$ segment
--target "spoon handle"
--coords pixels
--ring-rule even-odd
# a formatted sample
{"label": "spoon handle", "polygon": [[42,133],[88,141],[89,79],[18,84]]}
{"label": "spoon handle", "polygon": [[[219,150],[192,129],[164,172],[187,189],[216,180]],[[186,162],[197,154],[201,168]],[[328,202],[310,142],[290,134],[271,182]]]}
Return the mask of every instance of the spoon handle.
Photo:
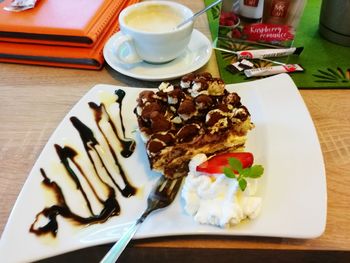
{"label": "spoon handle", "polygon": [[127,231],[125,231],[121,238],[113,246],[100,262],[101,263],[115,263],[116,261],[119,257],[136,232],[140,225],[140,221],[136,221]]}
{"label": "spoon handle", "polygon": [[185,20],[176,27],[179,28],[186,24],[187,23],[193,20],[200,15],[204,13],[208,10],[210,9],[221,2],[223,0],[218,0],[209,5],[205,8],[196,13],[191,17]]}

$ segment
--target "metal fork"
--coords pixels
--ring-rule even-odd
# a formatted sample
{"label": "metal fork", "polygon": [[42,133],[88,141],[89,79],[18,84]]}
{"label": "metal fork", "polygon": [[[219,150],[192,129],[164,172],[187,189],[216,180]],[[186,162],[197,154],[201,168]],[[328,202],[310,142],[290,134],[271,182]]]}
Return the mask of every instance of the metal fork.
{"label": "metal fork", "polygon": [[119,257],[127,245],[134,235],[141,224],[151,212],[159,209],[164,208],[171,204],[175,198],[180,187],[182,182],[182,178],[172,179],[168,179],[161,175],[155,186],[148,197],[147,203],[147,208],[141,216],[121,237],[113,246],[100,262],[101,263],[114,263]]}

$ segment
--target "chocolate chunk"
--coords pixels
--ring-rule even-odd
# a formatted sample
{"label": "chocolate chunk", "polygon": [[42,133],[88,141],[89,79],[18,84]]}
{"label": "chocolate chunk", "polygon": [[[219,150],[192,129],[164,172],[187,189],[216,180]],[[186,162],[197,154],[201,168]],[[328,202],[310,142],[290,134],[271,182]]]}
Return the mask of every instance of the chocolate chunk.
{"label": "chocolate chunk", "polygon": [[222,103],[217,105],[217,109],[223,112],[230,112],[230,108],[229,110],[228,105]]}
{"label": "chocolate chunk", "polygon": [[189,171],[189,165],[188,167],[189,160],[185,161],[185,159],[182,163],[178,163],[172,164],[171,163],[164,168],[164,173],[165,177],[172,178],[177,178],[186,176]]}
{"label": "chocolate chunk", "polygon": [[147,151],[149,155],[153,156],[159,153],[160,153],[161,150],[166,147],[166,144],[164,142],[157,140],[153,140],[151,139],[147,142],[146,147]]}
{"label": "chocolate chunk", "polygon": [[143,110],[142,108],[141,116],[144,120],[148,121],[149,120],[152,113],[156,112],[160,112],[162,108],[160,104],[156,102],[152,102],[144,106]]}
{"label": "chocolate chunk", "polygon": [[195,79],[196,75],[194,73],[190,73],[188,74],[183,76],[181,79],[182,82],[191,82]]}
{"label": "chocolate chunk", "polygon": [[154,102],[156,100],[154,96],[156,94],[152,91],[148,90],[146,90],[142,91],[139,95],[138,100],[137,98],[138,105],[142,107],[143,106],[147,104],[147,103]]}
{"label": "chocolate chunk", "polygon": [[198,74],[208,80],[211,80],[212,78],[212,77],[211,73],[207,72],[203,72],[203,73]]}
{"label": "chocolate chunk", "polygon": [[176,135],[178,142],[187,142],[192,141],[198,134],[199,136],[200,126],[197,124],[189,124],[184,126],[178,131],[178,132]]}
{"label": "chocolate chunk", "polygon": [[182,90],[180,88],[176,88],[172,91],[168,92],[168,103],[171,104],[176,104],[181,101],[182,98],[184,98],[184,94]]}
{"label": "chocolate chunk", "polygon": [[235,111],[234,118],[237,118],[241,120],[241,121],[245,121],[250,115],[249,111],[248,110],[245,106],[242,105],[240,108]]}
{"label": "chocolate chunk", "polygon": [[191,115],[195,113],[196,112],[196,108],[194,103],[193,100],[189,99],[184,99],[180,104],[178,110],[178,114],[183,115]]}
{"label": "chocolate chunk", "polygon": [[171,128],[171,122],[166,119],[164,115],[157,111],[155,111],[150,114],[151,126],[153,132],[167,131],[168,130]]}
{"label": "chocolate chunk", "polygon": [[197,92],[203,91],[208,89],[209,85],[208,86],[208,81],[206,79],[202,78],[198,78],[193,81],[192,90],[196,91]]}
{"label": "chocolate chunk", "polygon": [[204,94],[199,94],[195,99],[195,103],[198,109],[203,110],[201,109],[206,109],[210,108],[210,107],[213,103],[213,102],[212,98],[208,95]]}
{"label": "chocolate chunk", "polygon": [[238,94],[233,92],[234,93],[230,93],[225,96],[223,100],[225,104],[229,104],[235,107],[239,107],[241,104],[240,99],[241,99]]}
{"label": "chocolate chunk", "polygon": [[151,136],[150,140],[157,140],[163,142],[166,146],[173,145],[175,141],[175,137],[172,133],[166,132],[168,133],[157,133]]}
{"label": "chocolate chunk", "polygon": [[218,110],[213,110],[209,112],[208,113],[206,117],[206,124],[208,127],[212,127],[213,126],[222,119],[225,119],[226,117],[224,113],[222,111]]}
{"label": "chocolate chunk", "polygon": [[156,91],[156,96],[160,101],[167,102],[167,93],[163,91],[158,91],[157,93]]}
{"label": "chocolate chunk", "polygon": [[137,117],[138,125],[141,132],[143,133],[145,137],[147,137],[152,134],[152,131],[150,127],[150,123],[144,121],[141,117]]}

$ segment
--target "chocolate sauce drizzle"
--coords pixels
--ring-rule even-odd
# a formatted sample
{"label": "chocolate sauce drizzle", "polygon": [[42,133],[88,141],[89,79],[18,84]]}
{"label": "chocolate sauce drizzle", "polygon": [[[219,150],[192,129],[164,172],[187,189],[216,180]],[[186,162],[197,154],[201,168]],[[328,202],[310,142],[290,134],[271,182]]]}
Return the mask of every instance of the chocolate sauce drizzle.
{"label": "chocolate sauce drizzle", "polygon": [[[81,216],[73,212],[67,204],[66,199],[60,186],[55,182],[50,180],[43,168],[40,168],[40,172],[43,178],[42,184],[48,189],[54,192],[57,202],[56,204],[45,208],[37,214],[34,221],[30,227],[29,231],[39,236],[50,232],[53,236],[57,235],[58,229],[57,216],[61,216],[72,220],[76,223],[81,225],[97,223],[103,223],[111,217],[120,214],[120,207],[116,197],[115,187],[125,197],[130,197],[136,194],[137,190],[129,181],[125,172],[119,161],[118,156],[111,144],[109,139],[100,126],[100,122],[104,116],[107,120],[120,145],[121,150],[120,155],[126,158],[131,156],[135,149],[136,144],[134,140],[125,137],[125,129],[122,117],[122,102],[125,95],[125,91],[119,90],[115,92],[117,96],[117,102],[119,106],[119,121],[120,119],[123,134],[120,136],[117,128],[112,120],[103,103],[99,105],[92,102],[88,103],[93,112],[98,129],[103,136],[108,145],[108,149],[112,156],[115,164],[119,171],[119,174],[123,181],[124,187],[122,187],[115,181],[115,175],[108,170],[105,162],[97,147],[101,147],[92,130],[75,116],[70,118],[71,123],[78,132],[89,160],[92,165],[100,186],[108,190],[108,196],[104,201],[97,193],[96,188],[85,173],[76,158],[78,154],[76,150],[69,146],[62,147],[56,143],[54,146],[57,154],[64,168],[66,173],[59,176],[67,176],[74,182],[76,189],[84,198],[85,204],[89,211],[90,215],[86,217]],[[97,201],[102,205],[102,209],[98,215],[94,213],[85,189],[82,185],[78,175],[76,174],[72,165],[76,168],[87,183]],[[101,176],[97,168],[97,164],[91,154],[92,150],[98,158],[103,168],[113,185],[109,185]],[[49,222],[42,226],[37,226],[40,217],[44,216]]]}

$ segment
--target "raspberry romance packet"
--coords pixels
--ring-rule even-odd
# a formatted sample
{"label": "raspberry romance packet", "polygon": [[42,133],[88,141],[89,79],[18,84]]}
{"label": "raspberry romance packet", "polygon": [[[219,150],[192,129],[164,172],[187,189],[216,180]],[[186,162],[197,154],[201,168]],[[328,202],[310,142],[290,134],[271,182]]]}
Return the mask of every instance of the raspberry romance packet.
{"label": "raspberry romance packet", "polygon": [[276,46],[289,47],[292,45],[295,35],[296,29],[305,6],[306,0],[223,0],[219,16],[219,22],[218,39],[239,40],[254,43],[266,44]]}

